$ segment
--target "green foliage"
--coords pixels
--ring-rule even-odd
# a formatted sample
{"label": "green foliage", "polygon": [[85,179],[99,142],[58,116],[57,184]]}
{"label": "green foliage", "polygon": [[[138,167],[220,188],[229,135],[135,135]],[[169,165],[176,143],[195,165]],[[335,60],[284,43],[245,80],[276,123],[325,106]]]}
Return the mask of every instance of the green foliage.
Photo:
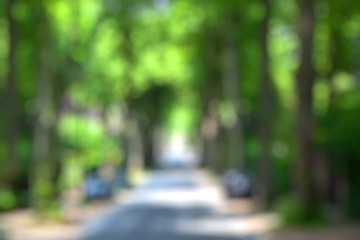
{"label": "green foliage", "polygon": [[[27,203],[23,200],[29,195],[29,189],[40,199],[37,204],[46,211],[58,208],[53,201],[59,190],[81,186],[86,170],[108,164],[117,166],[122,163],[128,150],[120,139],[129,137],[135,124],[144,149],[149,144],[156,129],[160,128],[166,136],[179,132],[193,139],[200,133],[199,128],[211,102],[219,103],[211,112],[218,129],[218,141],[225,130],[242,121],[246,166],[257,172],[260,166],[261,148],[258,122],[263,73],[261,64],[264,56],[260,39],[264,17],[267,9],[262,1],[175,0],[171,1],[129,0],[48,0],[37,1],[17,0],[10,11],[14,21],[13,27],[6,11],[8,1],[0,1],[0,107],[5,107],[12,98],[16,104],[14,111],[16,130],[14,146],[16,150],[16,181],[0,185],[10,189],[0,189],[0,210],[7,210]],[[360,216],[360,178],[358,173],[360,154],[360,107],[358,75],[360,64],[360,48],[358,42],[360,34],[360,4],[353,0],[316,0],[315,5],[315,30],[311,55],[316,74],[312,105],[315,120],[314,141],[316,150],[326,150],[331,159],[331,174],[345,175],[349,182],[348,211],[350,216]],[[268,119],[271,130],[268,149],[272,163],[275,194],[280,195],[291,190],[293,161],[295,152],[294,128],[298,103],[296,74],[301,55],[297,25],[299,8],[297,0],[270,0],[268,34],[265,38],[269,53],[269,69],[275,93],[268,98],[274,103],[272,116]],[[221,58],[230,41],[235,43],[232,49],[239,60],[233,70],[239,89],[230,89],[239,95],[240,111],[227,97],[231,94],[224,82],[225,74]],[[286,197],[276,206],[287,223],[304,222],[306,206],[301,206],[296,197]],[[7,167],[10,143],[4,138],[9,128],[6,113],[0,116],[0,164]],[[44,152],[44,163],[32,158],[36,152]],[[36,173],[33,185],[29,187],[27,182],[33,169]],[[37,136],[45,136],[46,144],[36,145]],[[1,168],[0,180],[7,181],[6,174],[7,168]],[[12,84],[8,75],[12,63],[15,71]],[[8,91],[9,86],[15,86],[15,92]],[[10,30],[14,30],[15,37],[11,38]],[[14,63],[10,61],[10,54],[14,55]]]}
{"label": "green foliage", "polygon": [[[7,23],[4,19],[0,18],[0,79],[4,79],[8,70],[7,61],[6,63],[8,52],[8,32],[6,31],[7,27]],[[5,81],[0,81],[0,90],[3,90],[5,86],[4,85]]]}
{"label": "green foliage", "polygon": [[294,28],[285,24],[279,19],[273,19],[272,23],[270,26],[270,36],[269,42],[270,50],[271,67],[271,71],[275,86],[279,95],[279,99],[283,107],[290,109],[294,109],[295,101],[294,97],[295,95],[295,71],[298,65],[298,57],[296,53],[296,50],[298,46],[298,40]]}
{"label": "green foliage", "polygon": [[314,86],[313,91],[314,96],[313,107],[314,111],[316,115],[321,116],[327,113],[328,108],[330,104],[330,91],[328,83],[326,79],[318,79]]}
{"label": "green foliage", "polygon": [[312,217],[310,219],[307,213],[309,212],[308,209],[310,206],[303,205],[295,196],[290,195],[282,197],[276,204],[275,210],[279,213],[284,225],[303,225],[315,227],[324,226],[326,222],[320,210],[318,212],[312,213]]}
{"label": "green foliage", "polygon": [[62,190],[81,186],[84,180],[86,170],[99,167],[103,164],[119,165],[123,160],[123,153],[117,139],[114,138],[106,133],[102,124],[98,119],[92,119],[85,116],[87,115],[71,114],[63,114],[59,127],[59,134],[63,143],[68,148],[64,151],[64,155],[62,161],[62,174],[59,181],[59,189]]}
{"label": "green foliage", "polygon": [[[358,218],[360,215],[359,200],[360,202],[360,178],[357,170],[360,169],[360,151],[359,147],[360,137],[360,127],[358,123],[360,116],[360,110],[359,106],[360,102],[360,93],[358,89],[339,96],[336,101],[327,114],[322,120],[322,128],[319,129],[317,136],[317,140],[326,147],[331,154],[332,158],[331,167],[336,174],[346,175],[349,182],[349,191],[347,209],[347,213],[349,216]],[[336,117],[341,115],[341,118]]]}
{"label": "green foliage", "polygon": [[197,112],[193,109],[192,105],[191,105],[184,103],[185,104],[180,104],[172,110],[169,121],[168,126],[168,131],[173,133],[174,132],[178,132],[187,134],[191,133],[195,124],[194,124],[197,120],[198,119]]}
{"label": "green foliage", "polygon": [[16,198],[13,192],[8,189],[2,188],[0,188],[0,211],[9,210],[14,209],[12,208],[16,207]]}
{"label": "green foliage", "polygon": [[85,149],[92,148],[98,146],[101,142],[104,136],[104,130],[102,125],[97,120],[85,118],[84,116],[72,114],[65,114],[62,118],[59,127],[59,134],[63,142],[67,144],[71,148]]}
{"label": "green foliage", "polygon": [[[74,156],[68,156],[68,157],[64,159],[63,165],[62,169],[64,174],[61,176],[59,189],[63,190],[68,189],[72,189],[81,186],[83,182],[85,174],[85,169],[82,162],[81,161],[80,162],[78,157],[74,159]],[[77,153],[72,153],[75,154]]]}
{"label": "green foliage", "polygon": [[[358,147],[360,132],[360,128],[357,123],[360,116],[360,110],[359,106],[360,100],[359,89],[350,93],[345,94],[338,98],[336,102],[332,107],[328,113],[323,119],[323,125],[327,130],[325,137],[321,138],[329,148],[337,162],[344,168],[346,164],[346,161],[353,159],[358,159],[360,156],[360,150]],[[341,118],[337,118],[337,116],[342,116]]]}
{"label": "green foliage", "polygon": [[294,197],[284,197],[284,198],[280,200],[277,204],[278,204],[275,208],[279,213],[281,216],[285,224],[290,224],[299,223],[304,221],[306,217],[304,214],[305,210],[305,207]]}

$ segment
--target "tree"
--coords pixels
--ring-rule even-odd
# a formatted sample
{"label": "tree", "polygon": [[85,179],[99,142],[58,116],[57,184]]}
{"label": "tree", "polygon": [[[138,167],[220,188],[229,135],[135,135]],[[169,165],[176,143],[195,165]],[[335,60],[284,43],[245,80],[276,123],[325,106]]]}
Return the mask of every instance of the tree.
{"label": "tree", "polygon": [[225,132],[226,136],[226,145],[225,157],[228,167],[242,168],[244,165],[243,125],[242,124],[240,100],[240,90],[241,78],[239,72],[239,52],[238,48],[240,44],[238,35],[239,21],[238,4],[234,3],[225,6],[224,30],[223,35],[221,51],[220,64],[222,67],[222,84],[224,105],[223,106],[225,114],[229,114],[226,121],[226,128]]}
{"label": "tree", "polygon": [[17,165],[18,159],[16,151],[16,146],[19,133],[18,132],[19,129],[18,122],[19,124],[18,103],[17,78],[16,80],[17,64],[15,54],[17,46],[17,40],[16,23],[14,17],[14,6],[17,2],[14,0],[8,0],[7,7],[8,29],[9,38],[8,67],[7,79],[6,98],[6,126],[7,132],[6,136],[7,140],[7,163],[8,169],[6,172],[6,180],[9,185],[16,179],[17,175]]}
{"label": "tree", "polygon": [[296,161],[294,170],[297,196],[301,203],[308,208],[306,215],[307,218],[311,218],[318,211],[315,211],[317,207],[317,195],[314,182],[313,155],[313,146],[312,135],[314,127],[314,116],[312,110],[313,98],[312,91],[316,74],[313,67],[312,61],[313,38],[315,21],[314,6],[313,0],[301,0],[299,3],[300,12],[298,21],[298,27],[300,43],[300,49],[301,53],[300,58],[300,64],[297,73],[296,79],[298,94],[297,122],[296,137],[298,148],[296,156]]}
{"label": "tree", "polygon": [[265,12],[260,29],[260,44],[262,56],[261,69],[262,73],[259,94],[260,109],[258,125],[259,123],[259,134],[261,146],[261,153],[259,165],[260,190],[263,195],[264,204],[268,205],[272,202],[274,195],[274,190],[272,174],[273,174],[273,165],[271,157],[271,144],[275,104],[275,90],[271,78],[269,62],[269,54],[268,39],[269,25],[271,10],[270,0],[262,0]]}
{"label": "tree", "polygon": [[54,64],[54,50],[52,40],[53,34],[49,25],[49,17],[43,1],[38,7],[38,23],[41,28],[38,33],[39,42],[38,69],[36,96],[36,119],[34,128],[33,145],[33,172],[31,178],[32,186],[33,190],[32,195],[32,205],[37,212],[42,214],[51,208],[55,195],[55,189],[53,184],[53,180],[55,163],[57,157],[56,152],[56,131],[58,104],[55,98],[56,84]]}

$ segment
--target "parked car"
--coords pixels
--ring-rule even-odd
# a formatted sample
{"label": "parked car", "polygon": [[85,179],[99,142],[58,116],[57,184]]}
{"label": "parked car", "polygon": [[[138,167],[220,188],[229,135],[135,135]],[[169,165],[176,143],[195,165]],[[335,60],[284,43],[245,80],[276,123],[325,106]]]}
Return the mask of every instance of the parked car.
{"label": "parked car", "polygon": [[112,193],[112,184],[105,181],[100,178],[97,172],[97,170],[92,170],[86,175],[84,183],[84,189],[85,195],[87,199],[102,199],[111,197]]}
{"label": "parked car", "polygon": [[253,195],[254,187],[255,187],[255,183],[254,179],[251,174],[233,169],[229,169],[223,174],[222,181],[226,194],[229,198],[244,197],[249,197]]}

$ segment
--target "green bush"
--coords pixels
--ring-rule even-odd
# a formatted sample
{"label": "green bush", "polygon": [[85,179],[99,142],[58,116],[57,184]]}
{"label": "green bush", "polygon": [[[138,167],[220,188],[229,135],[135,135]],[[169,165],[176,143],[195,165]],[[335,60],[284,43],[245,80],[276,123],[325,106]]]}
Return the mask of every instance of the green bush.
{"label": "green bush", "polygon": [[295,196],[290,195],[282,198],[275,204],[275,209],[279,214],[282,219],[284,225],[299,225],[316,226],[314,227],[325,225],[326,223],[325,219],[320,208],[309,216],[309,207],[301,203]]}
{"label": "green bush", "polygon": [[359,123],[360,115],[360,90],[356,90],[352,92],[338,96],[335,102],[326,115],[321,119],[316,136],[317,143],[329,151],[331,159],[331,170],[335,175],[346,176],[349,181],[349,192],[347,197],[348,201],[345,207],[347,210],[347,215],[352,218],[359,219],[360,217],[360,177],[359,173],[360,165],[360,150],[359,146],[360,140],[360,127]]}
{"label": "green bush", "polygon": [[9,190],[4,188],[0,188],[0,211],[4,211],[14,209],[12,208],[16,207],[16,198],[14,194]]}
{"label": "green bush", "polygon": [[286,224],[294,224],[303,222],[306,216],[304,216],[305,208],[295,197],[291,196],[286,196],[288,197],[284,197],[278,201],[275,207],[275,209],[280,215],[285,225]]}

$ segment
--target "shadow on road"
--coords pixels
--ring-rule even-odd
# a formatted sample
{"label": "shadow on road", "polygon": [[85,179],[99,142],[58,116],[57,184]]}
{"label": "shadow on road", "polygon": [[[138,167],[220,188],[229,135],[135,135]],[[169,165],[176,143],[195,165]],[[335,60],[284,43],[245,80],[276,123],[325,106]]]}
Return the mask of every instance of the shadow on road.
{"label": "shadow on road", "polygon": [[256,236],[231,236],[231,234],[222,232],[220,228],[216,229],[215,225],[224,221],[237,217],[234,215],[216,213],[211,207],[198,206],[184,207],[159,206],[142,204],[125,207],[121,207],[109,215],[97,226],[93,226],[81,240],[100,240],[131,239],[135,240],[146,239],[155,239],[159,240],[166,239],[180,239],[187,240],[195,239],[200,240],[205,239],[213,240],[257,239]]}
{"label": "shadow on road", "polygon": [[156,173],[150,178],[148,182],[138,189],[128,203],[116,207],[106,215],[91,222],[85,227],[83,236],[80,240],[119,240],[124,239],[139,240],[143,239],[170,240],[189,240],[193,239],[200,240],[213,240],[258,239],[257,236],[250,234],[241,234],[237,231],[239,215],[226,213],[220,208],[221,198],[218,192],[209,190],[209,185],[204,177],[195,172],[186,172],[164,172]]}

